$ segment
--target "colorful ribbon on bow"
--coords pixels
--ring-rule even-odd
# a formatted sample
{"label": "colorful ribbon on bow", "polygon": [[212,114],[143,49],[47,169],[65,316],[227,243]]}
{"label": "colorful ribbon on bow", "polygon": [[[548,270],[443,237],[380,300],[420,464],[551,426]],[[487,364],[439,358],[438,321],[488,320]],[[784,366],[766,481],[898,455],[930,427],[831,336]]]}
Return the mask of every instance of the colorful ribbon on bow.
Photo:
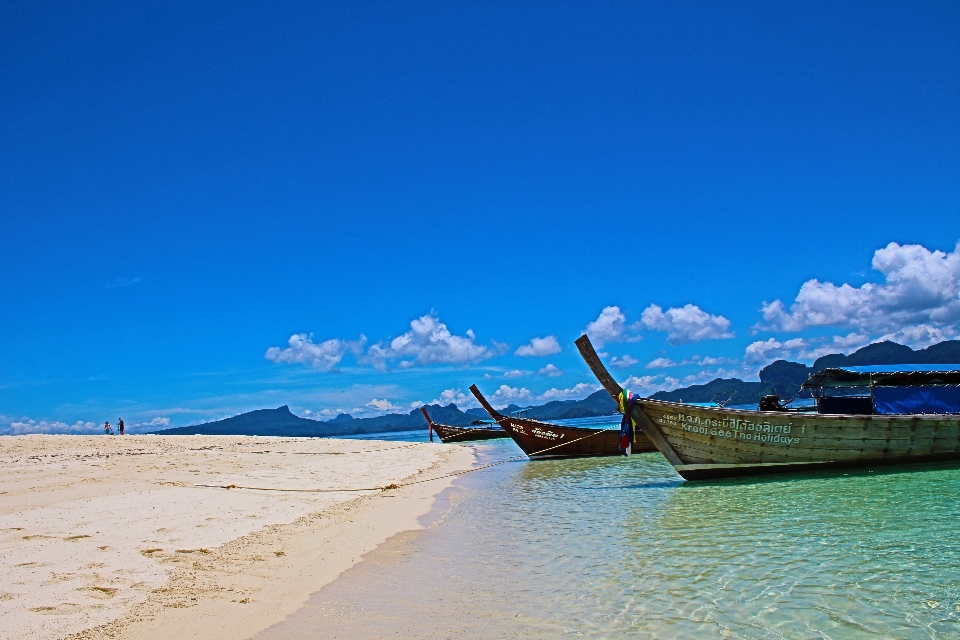
{"label": "colorful ribbon on bow", "polygon": [[618,399],[619,410],[623,413],[623,419],[621,423],[621,435],[619,443],[619,449],[626,456],[630,456],[632,449],[632,444],[635,440],[636,423],[632,416],[632,409],[638,396],[627,390],[621,390]]}

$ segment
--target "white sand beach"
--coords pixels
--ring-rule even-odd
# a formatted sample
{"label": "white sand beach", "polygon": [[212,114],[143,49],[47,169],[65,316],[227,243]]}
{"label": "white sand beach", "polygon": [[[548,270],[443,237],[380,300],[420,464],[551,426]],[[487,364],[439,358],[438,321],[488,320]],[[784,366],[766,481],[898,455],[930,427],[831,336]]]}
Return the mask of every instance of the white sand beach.
{"label": "white sand beach", "polygon": [[[0,437],[0,635],[4,638],[247,638],[280,621],[306,602],[307,598],[393,534],[420,527],[416,519],[430,510],[436,496],[453,481],[449,478],[383,491],[375,488],[470,468],[474,457],[467,447],[375,441],[223,436],[36,436]],[[357,492],[318,492],[308,489],[372,488]],[[222,488],[230,485],[299,491]]]}

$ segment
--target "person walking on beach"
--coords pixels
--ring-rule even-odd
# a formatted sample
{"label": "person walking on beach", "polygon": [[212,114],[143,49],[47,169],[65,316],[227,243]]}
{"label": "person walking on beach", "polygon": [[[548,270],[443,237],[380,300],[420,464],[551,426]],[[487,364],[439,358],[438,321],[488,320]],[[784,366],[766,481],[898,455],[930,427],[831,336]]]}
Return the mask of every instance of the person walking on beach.
{"label": "person walking on beach", "polygon": [[123,436],[125,427],[124,423],[122,418],[118,418],[118,423],[119,435]]}
{"label": "person walking on beach", "polygon": [[109,421],[106,421],[104,425],[104,434],[107,435],[112,435],[112,430]]}

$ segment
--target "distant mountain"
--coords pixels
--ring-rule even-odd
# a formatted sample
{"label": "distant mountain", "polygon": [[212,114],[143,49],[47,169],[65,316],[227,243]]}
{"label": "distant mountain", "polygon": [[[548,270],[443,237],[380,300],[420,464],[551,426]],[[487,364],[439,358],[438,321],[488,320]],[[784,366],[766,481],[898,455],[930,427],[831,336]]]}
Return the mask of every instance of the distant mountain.
{"label": "distant mountain", "polygon": [[[919,350],[886,341],[866,346],[848,355],[832,354],[817,359],[812,367],[780,359],[763,368],[759,374],[760,382],[746,382],[735,378],[714,380],[708,383],[653,394],[652,398],[672,401],[709,402],[717,398],[724,399],[733,394],[731,404],[757,403],[764,394],[775,393],[784,398],[800,396],[800,386],[812,373],[828,367],[882,364],[960,364],[960,341],[947,341]],[[264,436],[311,437],[382,433],[426,428],[426,422],[418,407],[407,414],[389,414],[372,418],[355,418],[345,413],[327,421],[310,420],[293,415],[286,405],[275,409],[261,409],[211,423],[163,430],[157,434],[260,435]],[[540,406],[526,408],[524,415],[544,421],[610,415],[617,412],[617,404],[603,389],[581,400],[552,401]],[[488,414],[481,408],[468,409],[465,413],[452,403],[446,406],[433,405],[426,407],[434,422],[466,427],[478,420],[489,420]],[[508,414],[521,410],[519,406],[512,404],[501,411]]]}
{"label": "distant mountain", "polygon": [[[325,437],[341,435],[369,434],[421,429],[426,430],[427,424],[419,408],[413,410],[408,414],[389,414],[372,418],[354,418],[347,414],[341,414],[328,421],[311,420],[295,416],[286,405],[275,409],[261,409],[210,423],[162,430],[155,433],[166,435],[246,435],[300,437]],[[542,406],[528,408],[526,415],[544,420],[608,415],[616,412],[616,404],[605,391],[599,391],[582,400],[552,401]],[[465,413],[452,403],[446,406],[428,405],[427,410],[434,422],[458,426],[467,426],[479,420],[490,420],[490,416],[481,408],[468,409]],[[512,404],[501,410],[508,414],[521,410],[519,406]]]}
{"label": "distant mountain", "polygon": [[914,350],[909,347],[889,341],[874,343],[860,349],[848,355],[838,354],[827,355],[817,359],[812,368],[812,372],[816,372],[826,368],[849,366],[857,366],[903,364],[960,364],[960,339],[942,342],[924,349]]}
{"label": "distant mountain", "polygon": [[898,364],[960,364],[960,340],[942,342],[924,349],[914,350],[907,346],[888,341],[870,344],[848,355],[838,354],[825,355],[817,359],[812,367],[779,359],[759,371],[760,382],[745,382],[736,378],[726,379],[716,379],[706,384],[687,387],[667,392],[663,391],[653,394],[652,399],[693,402],[709,402],[718,397],[724,399],[735,391],[731,404],[757,403],[763,395],[774,393],[786,398],[810,396],[809,392],[801,392],[800,385],[814,373],[823,369],[835,367]]}

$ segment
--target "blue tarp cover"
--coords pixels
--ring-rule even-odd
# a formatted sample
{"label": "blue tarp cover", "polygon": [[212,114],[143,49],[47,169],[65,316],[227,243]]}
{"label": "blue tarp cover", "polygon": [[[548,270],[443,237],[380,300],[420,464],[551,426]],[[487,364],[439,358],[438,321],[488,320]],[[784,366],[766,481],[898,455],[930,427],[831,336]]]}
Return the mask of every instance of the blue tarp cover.
{"label": "blue tarp cover", "polygon": [[886,386],[875,386],[873,390],[875,410],[877,414],[955,414],[960,413],[960,386],[945,385],[941,386],[910,386],[906,387]]}

